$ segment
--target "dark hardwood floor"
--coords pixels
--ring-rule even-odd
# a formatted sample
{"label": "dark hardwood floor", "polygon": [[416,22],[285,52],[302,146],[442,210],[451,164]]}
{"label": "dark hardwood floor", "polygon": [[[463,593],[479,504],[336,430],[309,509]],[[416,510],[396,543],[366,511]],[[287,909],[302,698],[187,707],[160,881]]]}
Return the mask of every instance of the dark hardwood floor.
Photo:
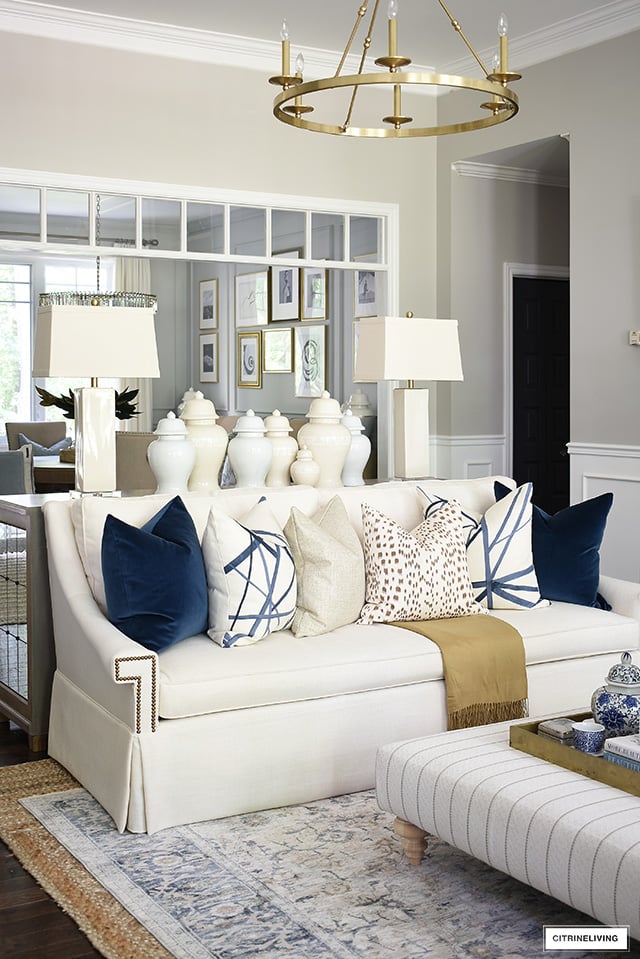
{"label": "dark hardwood floor", "polygon": [[[87,959],[100,956],[74,923],[55,903],[21,866],[5,845],[0,840],[0,958],[5,959],[33,959],[40,956],[49,959]],[[46,758],[46,754],[30,752],[26,734],[13,725],[0,722],[0,766],[7,766]]]}

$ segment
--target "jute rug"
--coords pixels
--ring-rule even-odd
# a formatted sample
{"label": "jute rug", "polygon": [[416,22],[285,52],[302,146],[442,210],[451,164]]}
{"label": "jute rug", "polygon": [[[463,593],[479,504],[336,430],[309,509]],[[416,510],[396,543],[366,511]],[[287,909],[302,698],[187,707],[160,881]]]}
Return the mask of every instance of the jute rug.
{"label": "jute rug", "polygon": [[[152,836],[120,835],[103,809],[52,760],[0,769],[0,836],[53,898],[72,916],[98,950],[109,959],[359,959],[538,959],[542,954],[543,925],[582,925],[593,921],[435,839],[423,864],[415,870],[402,859],[390,816],[380,811],[371,792],[164,830]],[[563,951],[564,957],[580,959],[589,953]]]}

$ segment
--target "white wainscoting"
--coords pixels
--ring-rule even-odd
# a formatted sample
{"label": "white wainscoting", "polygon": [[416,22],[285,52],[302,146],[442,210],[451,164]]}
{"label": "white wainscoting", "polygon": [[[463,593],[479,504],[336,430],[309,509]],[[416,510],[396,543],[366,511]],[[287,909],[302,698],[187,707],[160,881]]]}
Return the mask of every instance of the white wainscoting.
{"label": "white wainscoting", "polygon": [[[603,574],[640,583],[640,446],[620,446],[577,442],[568,444],[570,459],[570,502],[574,504],[594,497],[606,492],[613,492],[614,498],[601,550],[601,570]],[[431,475],[442,478],[470,479],[490,475],[508,475],[505,436],[454,436],[432,435],[430,439]]]}
{"label": "white wainscoting", "polygon": [[494,475],[505,475],[506,455],[505,457],[506,441],[505,436],[447,436],[431,435],[430,451],[431,473],[434,477],[445,478],[471,479]]}
{"label": "white wainscoting", "polygon": [[613,492],[614,498],[601,550],[601,570],[603,574],[640,583],[640,447],[570,443],[568,447],[571,465],[570,496],[572,503],[580,502],[606,492]]}

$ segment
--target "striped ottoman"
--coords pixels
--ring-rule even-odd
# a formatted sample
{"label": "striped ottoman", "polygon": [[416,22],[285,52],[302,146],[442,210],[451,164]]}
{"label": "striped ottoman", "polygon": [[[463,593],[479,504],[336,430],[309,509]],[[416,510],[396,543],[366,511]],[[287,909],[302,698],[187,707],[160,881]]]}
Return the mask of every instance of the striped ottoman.
{"label": "striped ottoman", "polygon": [[378,750],[376,765],[376,790],[379,806],[397,817],[394,828],[401,838],[409,860],[418,866],[426,848],[426,837],[430,833],[507,874],[593,917],[603,924],[629,925],[631,937],[640,940],[640,798],[587,778],[510,747],[508,741],[510,722],[448,732],[385,746]]}

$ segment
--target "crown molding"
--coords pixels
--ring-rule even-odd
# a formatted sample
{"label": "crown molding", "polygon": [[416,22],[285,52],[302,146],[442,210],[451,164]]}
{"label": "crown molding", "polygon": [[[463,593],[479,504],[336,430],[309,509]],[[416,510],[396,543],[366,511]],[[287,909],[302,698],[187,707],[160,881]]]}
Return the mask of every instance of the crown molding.
{"label": "crown molding", "polygon": [[[509,60],[515,69],[520,70],[623,35],[630,32],[640,29],[640,0],[613,0],[613,2],[603,3],[600,8],[558,22],[549,27],[538,30],[509,41]],[[477,71],[477,63],[470,55],[451,62],[442,71],[466,76],[470,71],[473,76]],[[496,46],[478,51],[480,59],[490,67]]]}
{"label": "crown molding", "polygon": [[537,170],[470,161],[456,161],[451,164],[451,169],[460,176],[493,179],[543,186],[549,186],[569,189],[569,182],[568,177],[547,175]]}
{"label": "crown molding", "polygon": [[[91,13],[62,6],[52,6],[30,0],[0,0],[0,29],[4,31],[141,53],[262,71],[267,74],[277,68],[281,57],[280,42],[268,41],[110,15]],[[520,69],[621,35],[640,28],[640,0],[613,0],[599,9],[563,21],[510,42],[510,59]],[[305,48],[305,72],[311,80],[333,74],[339,55],[336,51]],[[477,74],[477,64],[470,56],[436,68],[442,73],[473,76]],[[357,73],[359,56],[347,58],[346,71]],[[494,52],[492,47],[478,52],[483,62],[490,63]],[[411,72],[434,72],[435,66],[414,64]],[[435,95],[444,91],[426,87],[416,87],[413,91]]]}

